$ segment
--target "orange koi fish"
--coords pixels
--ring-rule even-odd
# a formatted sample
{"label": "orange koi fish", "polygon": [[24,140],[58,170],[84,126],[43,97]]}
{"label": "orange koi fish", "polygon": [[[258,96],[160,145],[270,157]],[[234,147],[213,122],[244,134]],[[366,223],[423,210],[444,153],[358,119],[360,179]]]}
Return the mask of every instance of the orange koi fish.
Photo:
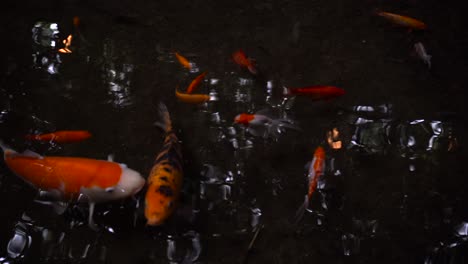
{"label": "orange koi fish", "polygon": [[163,118],[163,124],[160,125],[166,133],[163,148],[157,156],[148,178],[147,186],[148,186],[145,199],[145,216],[147,220],[147,225],[154,226],[163,224],[168,217],[172,214],[176,206],[183,182],[183,177],[182,158],[179,141],[172,127],[171,120],[167,109],[165,105],[161,103],[159,107],[159,111]]}
{"label": "orange koi fish", "polygon": [[178,100],[182,102],[194,104],[198,104],[210,101],[212,99],[210,95],[206,94],[193,94],[183,93],[179,92],[177,88],[176,87],[175,94]]}
{"label": "orange koi fish", "polygon": [[50,141],[60,143],[64,143],[77,142],[85,140],[91,137],[91,133],[85,130],[72,130],[70,131],[58,131],[51,133],[42,134],[36,135],[26,135],[25,138],[29,140],[44,141]]}
{"label": "orange koi fish", "polygon": [[134,195],[140,191],[144,185],[145,181],[138,172],[129,168],[125,165],[109,161],[75,157],[59,157],[55,156],[45,157],[30,151],[20,154],[0,142],[0,147],[3,149],[5,162],[11,171],[37,189],[50,193],[58,193],[60,198],[79,202],[86,201],[89,203],[88,225],[95,230],[96,226],[93,221],[93,215],[95,203],[99,203],[121,199]]}
{"label": "orange koi fish", "polygon": [[345,90],[344,89],[333,86],[315,85],[317,86],[312,86],[300,88],[288,88],[284,87],[283,91],[283,95],[287,96],[302,95],[306,96],[313,99],[314,100],[323,100],[330,99],[341,96],[345,94]]}
{"label": "orange koi fish", "polygon": [[187,94],[191,94],[193,90],[197,87],[206,75],[208,73],[204,72],[199,75],[192,81],[188,87],[186,92]]}
{"label": "orange koi fish", "polygon": [[322,146],[318,146],[315,151],[311,162],[308,169],[308,191],[305,197],[304,203],[300,206],[296,213],[295,221],[296,225],[302,218],[306,209],[308,208],[310,200],[311,200],[312,196],[316,189],[318,184],[318,180],[324,175],[325,169],[325,151]]}
{"label": "orange koi fish", "polygon": [[235,63],[236,63],[239,65],[248,69],[250,73],[256,75],[258,72],[256,68],[252,62],[245,54],[240,48],[239,50],[238,50],[232,54],[232,57]]}
{"label": "orange koi fish", "polygon": [[235,123],[243,125],[247,128],[247,132],[255,136],[261,136],[265,138],[271,137],[276,140],[280,134],[284,132],[286,128],[290,129],[299,130],[299,128],[293,124],[293,121],[289,119],[275,118],[263,113],[265,111],[260,111],[255,114],[242,113],[236,116],[234,120]]}
{"label": "orange koi fish", "polygon": [[184,67],[190,70],[191,68],[192,70],[192,64],[184,57],[177,52],[175,52],[175,55],[180,64]]}
{"label": "orange koi fish", "polygon": [[404,27],[417,30],[423,30],[427,28],[426,24],[423,22],[419,20],[409,17],[392,13],[379,11],[375,13],[377,14],[377,15],[385,18],[395,24]]}

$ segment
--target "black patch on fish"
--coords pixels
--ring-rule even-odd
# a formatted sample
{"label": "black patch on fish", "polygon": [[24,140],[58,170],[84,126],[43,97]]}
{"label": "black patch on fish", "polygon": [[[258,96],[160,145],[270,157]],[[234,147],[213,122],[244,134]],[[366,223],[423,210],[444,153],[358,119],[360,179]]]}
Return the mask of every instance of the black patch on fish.
{"label": "black patch on fish", "polygon": [[170,197],[174,195],[173,191],[171,187],[167,185],[161,185],[157,191],[158,192],[167,197]]}
{"label": "black patch on fish", "polygon": [[167,177],[165,176],[159,178],[162,179],[160,180],[167,182],[169,182]]}

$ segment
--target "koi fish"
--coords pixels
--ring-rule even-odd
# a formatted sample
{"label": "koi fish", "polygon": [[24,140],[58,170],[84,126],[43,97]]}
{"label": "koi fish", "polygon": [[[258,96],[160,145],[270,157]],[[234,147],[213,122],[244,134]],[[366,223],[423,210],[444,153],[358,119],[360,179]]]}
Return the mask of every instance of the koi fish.
{"label": "koi fish", "polygon": [[190,70],[191,68],[192,70],[192,64],[184,57],[177,52],[175,52],[175,55],[180,64],[184,67]]}
{"label": "koi fish", "polygon": [[423,30],[427,28],[426,24],[423,22],[419,20],[406,16],[396,14],[387,12],[376,12],[377,15],[385,18],[395,24],[404,27],[411,28],[409,29]]}
{"label": "koi fish", "polygon": [[170,117],[167,108],[162,102],[159,106],[159,111],[163,118],[163,123],[159,125],[166,133],[162,149],[156,157],[155,161],[148,178],[147,185],[148,186],[145,199],[145,216],[147,220],[147,225],[154,226],[163,224],[168,217],[173,213],[180,193],[183,181],[183,172],[181,151],[179,141],[173,129]]}
{"label": "koi fish", "polygon": [[245,54],[240,48],[239,50],[238,50],[232,54],[232,57],[235,63],[236,63],[239,65],[248,69],[250,73],[256,75],[258,72],[256,68],[253,64],[252,62]]}
{"label": "koi fish", "polygon": [[206,75],[208,73],[204,72],[203,72],[194,79],[190,84],[187,89],[186,93],[188,94],[192,93],[192,92],[200,83]]}
{"label": "koi fish", "polygon": [[177,88],[176,87],[175,94],[178,100],[186,103],[197,104],[198,104],[210,101],[212,98],[210,95],[206,94],[193,94],[183,93],[179,92]]}
{"label": "koi fish", "polygon": [[307,96],[313,99],[314,100],[323,100],[330,99],[341,96],[345,94],[345,90],[344,89],[333,86],[328,86],[319,85],[315,86],[312,86],[300,88],[290,88],[284,87],[283,91],[283,95],[287,96],[302,95]]}
{"label": "koi fish", "polygon": [[138,172],[129,168],[125,165],[110,161],[76,157],[42,156],[36,153],[29,151],[22,153],[16,152],[0,142],[0,147],[3,149],[5,162],[11,171],[31,185],[35,188],[48,193],[58,194],[59,198],[80,202],[86,200],[89,204],[89,210],[88,223],[91,228],[96,229],[96,225],[93,221],[94,204],[127,198],[134,195],[140,191],[144,185],[145,181]]}
{"label": "koi fish", "polygon": [[44,141],[50,141],[60,143],[78,142],[81,141],[85,140],[91,137],[91,133],[85,130],[72,130],[70,131],[58,131],[51,133],[41,134],[35,135],[29,134],[31,135],[26,135],[25,138],[29,140]]}
{"label": "koi fish", "polygon": [[312,196],[316,189],[318,184],[318,181],[325,171],[325,152],[324,147],[318,146],[315,151],[311,162],[308,168],[308,191],[306,195],[303,203],[296,212],[295,221],[296,224],[301,220],[304,214],[305,210],[309,207],[309,203],[312,197]]}
{"label": "koi fish", "polygon": [[432,56],[428,54],[427,53],[425,49],[425,48],[421,42],[418,42],[414,44],[414,47],[415,51],[421,60],[426,64],[427,64],[429,69],[431,68],[431,58]]}
{"label": "koi fish", "polygon": [[288,119],[276,118],[271,117],[266,114],[263,114],[263,111],[260,111],[255,114],[242,113],[236,116],[234,120],[235,123],[243,125],[247,128],[247,132],[255,136],[261,136],[265,138],[271,137],[277,139],[280,134],[284,132],[287,127],[287,129],[300,130],[297,126],[293,124],[292,120]]}

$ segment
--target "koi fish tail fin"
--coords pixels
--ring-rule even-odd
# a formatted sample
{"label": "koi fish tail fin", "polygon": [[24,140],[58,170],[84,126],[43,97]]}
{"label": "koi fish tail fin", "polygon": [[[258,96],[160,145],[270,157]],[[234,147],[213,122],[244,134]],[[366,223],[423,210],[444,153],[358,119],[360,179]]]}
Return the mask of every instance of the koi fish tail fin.
{"label": "koi fish tail fin", "polygon": [[172,131],[172,123],[170,117],[169,112],[165,104],[161,102],[159,105],[159,114],[162,118],[162,120],[158,122],[155,123],[155,125],[159,127],[165,131],[165,132],[169,132]]}
{"label": "koi fish tail fin", "polygon": [[309,205],[309,199],[308,195],[305,195],[305,198],[303,204],[297,209],[294,220],[294,225],[297,225],[301,221],[303,217],[305,212]]}

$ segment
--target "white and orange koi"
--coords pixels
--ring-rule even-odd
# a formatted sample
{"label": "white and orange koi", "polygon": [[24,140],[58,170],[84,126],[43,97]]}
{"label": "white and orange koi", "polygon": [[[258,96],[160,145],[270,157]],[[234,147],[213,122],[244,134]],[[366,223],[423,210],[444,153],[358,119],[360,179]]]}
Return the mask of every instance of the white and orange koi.
{"label": "white and orange koi", "polygon": [[308,179],[308,190],[303,203],[296,212],[295,221],[296,224],[301,220],[304,214],[305,210],[309,207],[309,203],[317,187],[319,179],[324,175],[325,169],[325,152],[324,147],[318,146],[315,151],[311,162],[309,166],[307,175]]}
{"label": "white and orange koi", "polygon": [[0,142],[0,147],[3,149],[5,162],[11,171],[31,185],[39,190],[51,193],[58,193],[60,198],[78,202],[85,201],[89,203],[88,225],[95,230],[96,226],[93,221],[93,213],[95,204],[105,202],[126,198],[134,195],[140,191],[144,185],[145,181],[138,172],[129,168],[125,165],[110,161],[76,157],[42,156],[36,153],[29,151],[22,153],[18,153]]}

